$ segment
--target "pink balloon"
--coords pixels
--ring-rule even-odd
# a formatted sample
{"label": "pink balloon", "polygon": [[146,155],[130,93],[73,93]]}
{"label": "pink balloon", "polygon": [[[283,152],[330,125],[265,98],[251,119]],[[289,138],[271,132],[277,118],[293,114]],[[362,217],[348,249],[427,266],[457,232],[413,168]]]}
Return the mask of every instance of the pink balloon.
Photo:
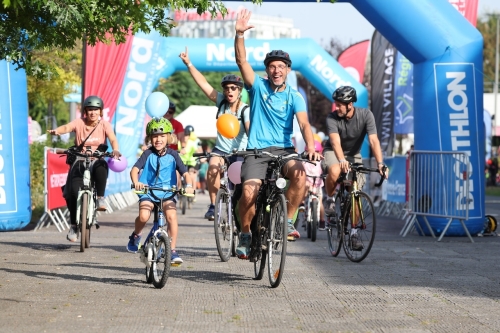
{"label": "pink balloon", "polygon": [[241,182],[241,173],[242,161],[237,161],[233,163],[232,163],[228,169],[228,176],[230,180],[233,184],[240,184]]}
{"label": "pink balloon", "polygon": [[113,158],[109,158],[108,161],[108,165],[111,170],[115,172],[120,172],[124,171],[127,167],[127,163],[128,164],[126,159],[125,156],[122,155],[119,160]]}

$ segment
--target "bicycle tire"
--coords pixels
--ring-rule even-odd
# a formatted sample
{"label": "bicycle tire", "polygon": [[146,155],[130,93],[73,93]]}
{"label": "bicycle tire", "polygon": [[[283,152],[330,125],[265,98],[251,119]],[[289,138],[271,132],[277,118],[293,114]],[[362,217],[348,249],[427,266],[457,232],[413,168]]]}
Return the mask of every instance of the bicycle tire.
{"label": "bicycle tire", "polygon": [[187,206],[187,197],[183,195],[182,194],[180,199],[181,209],[182,215],[185,215]]}
{"label": "bicycle tire", "polygon": [[285,196],[281,193],[276,195],[274,199],[271,203],[270,211],[267,215],[269,219],[269,229],[267,252],[269,282],[272,288],[278,287],[283,276],[286,258],[287,240],[287,209]]}
{"label": "bicycle tire", "polygon": [[312,234],[312,230],[311,225],[310,217],[309,215],[306,219],[306,225],[307,237],[310,238],[311,238]]}
{"label": "bicycle tire", "polygon": [[169,276],[170,269],[171,263],[171,252],[170,241],[168,237],[162,233],[157,237],[157,241],[155,245],[155,259],[151,265],[153,278],[152,282],[155,288],[160,289],[164,287],[166,283]]}
{"label": "bicycle tire", "polygon": [[214,219],[214,230],[217,250],[219,254],[221,261],[226,262],[228,261],[231,255],[233,239],[233,229],[232,224],[230,221],[230,217],[232,217],[230,203],[230,197],[226,190],[220,188],[217,193],[215,202]]}
{"label": "bicycle tire", "polygon": [[261,238],[261,252],[259,260],[254,261],[254,280],[261,280],[263,277],[265,271],[266,263],[267,252],[262,249],[262,245],[268,245],[265,244],[266,238],[266,233],[260,234],[261,227],[264,226],[264,221],[265,215],[264,215],[262,206],[260,206],[259,210],[256,215],[257,221],[256,220],[257,226],[256,231],[253,232],[253,236]]}
{"label": "bicycle tire", "polygon": [[337,257],[340,252],[342,244],[343,235],[342,231],[341,218],[341,205],[340,201],[341,199],[339,194],[336,199],[335,206],[335,216],[328,216],[328,222],[327,229],[329,249],[332,256]]}
{"label": "bicycle tire", "polygon": [[[154,273],[153,270],[153,265],[150,265],[148,268],[148,265],[146,265],[145,270],[146,279],[146,283],[151,284],[153,281],[153,277]],[[141,249],[140,250],[144,252],[148,247],[149,242],[143,244],[143,248]],[[147,258],[148,257],[147,253],[144,253],[145,258]]]}
{"label": "bicycle tire", "polygon": [[319,208],[318,204],[318,200],[312,200],[311,205],[311,242],[315,242],[317,237],[318,219],[319,214],[318,210]]}
{"label": "bicycle tire", "polygon": [[[348,212],[348,218],[347,223],[344,224],[346,228],[344,235],[344,251],[349,260],[353,262],[360,262],[366,258],[370,251],[374,241],[376,226],[376,220],[373,203],[370,197],[366,193],[359,191],[354,196],[354,202],[351,202]],[[357,206],[361,206],[360,214],[356,229],[356,233],[358,238],[361,243],[361,249],[355,249],[352,233],[352,211]]]}
{"label": "bicycle tire", "polygon": [[80,214],[80,224],[79,222],[80,230],[80,252],[84,252],[85,250],[85,245],[87,234],[86,236],[87,228],[87,221],[88,199],[88,193],[83,193],[81,197]]}
{"label": "bicycle tire", "polygon": [[90,240],[91,230],[91,226],[87,225],[87,227],[85,237],[85,248],[90,248]]}

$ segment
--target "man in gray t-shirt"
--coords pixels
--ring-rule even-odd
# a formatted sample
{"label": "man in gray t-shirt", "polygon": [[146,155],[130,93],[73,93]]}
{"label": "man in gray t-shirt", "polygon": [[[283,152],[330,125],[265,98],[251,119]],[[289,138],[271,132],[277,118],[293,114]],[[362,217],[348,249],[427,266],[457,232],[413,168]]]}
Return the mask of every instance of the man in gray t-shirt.
{"label": "man in gray t-shirt", "polygon": [[[366,135],[368,135],[369,142],[374,156],[378,164],[378,168],[381,175],[383,175],[382,169],[384,166],[382,153],[377,133],[374,117],[370,110],[363,108],[354,108],[353,103],[357,101],[357,97],[355,89],[349,86],[341,86],[332,94],[335,101],[336,111],[329,114],[327,118],[327,125],[330,144],[326,145],[323,152],[324,156],[324,168],[328,173],[326,180],[326,189],[330,202],[334,194],[336,186],[336,182],[341,172],[347,172],[349,167],[349,162],[362,163],[360,151],[363,142]],[[331,205],[327,205],[325,211],[329,216],[332,211]]]}

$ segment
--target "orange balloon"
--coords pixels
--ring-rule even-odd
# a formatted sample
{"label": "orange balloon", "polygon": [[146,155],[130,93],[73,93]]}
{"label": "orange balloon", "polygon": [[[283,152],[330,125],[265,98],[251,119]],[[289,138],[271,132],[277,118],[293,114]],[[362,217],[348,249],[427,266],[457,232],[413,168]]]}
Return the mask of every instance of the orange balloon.
{"label": "orange balloon", "polygon": [[216,122],[217,129],[220,134],[226,138],[230,139],[234,139],[238,134],[240,129],[240,122],[239,122],[237,117],[231,114],[222,114],[217,120],[217,124]]}

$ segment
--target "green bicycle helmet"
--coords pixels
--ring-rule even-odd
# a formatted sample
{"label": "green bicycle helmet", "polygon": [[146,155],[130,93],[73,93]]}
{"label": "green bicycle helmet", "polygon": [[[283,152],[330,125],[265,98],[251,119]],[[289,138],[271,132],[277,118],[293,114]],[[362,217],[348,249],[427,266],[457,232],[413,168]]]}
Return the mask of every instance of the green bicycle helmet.
{"label": "green bicycle helmet", "polygon": [[164,118],[153,118],[147,125],[146,129],[146,133],[149,137],[149,135],[158,134],[163,134],[172,133],[173,131],[173,127],[169,120],[168,120]]}

